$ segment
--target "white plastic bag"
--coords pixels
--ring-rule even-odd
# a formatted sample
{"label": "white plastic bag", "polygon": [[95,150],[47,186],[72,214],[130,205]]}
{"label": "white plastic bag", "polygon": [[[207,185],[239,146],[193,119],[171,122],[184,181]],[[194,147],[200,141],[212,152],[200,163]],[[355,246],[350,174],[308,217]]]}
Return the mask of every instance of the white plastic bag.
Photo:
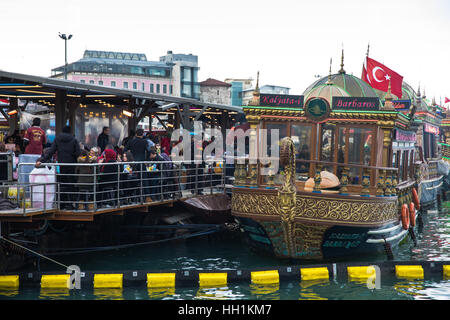
{"label": "white plastic bag", "polygon": [[54,168],[50,169],[47,167],[43,168],[34,168],[30,173],[29,178],[30,184],[45,184],[45,201],[44,198],[44,185],[35,186],[31,186],[32,200],[32,204],[31,204],[33,208],[44,208],[44,200],[45,202],[45,208],[48,209],[53,208],[54,204],[55,196],[55,184],[56,179],[55,172]]}

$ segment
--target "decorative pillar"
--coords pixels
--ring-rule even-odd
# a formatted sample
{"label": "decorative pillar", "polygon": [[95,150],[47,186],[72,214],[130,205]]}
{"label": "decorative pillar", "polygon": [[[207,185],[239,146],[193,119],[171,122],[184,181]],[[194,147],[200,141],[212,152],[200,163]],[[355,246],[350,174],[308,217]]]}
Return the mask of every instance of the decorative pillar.
{"label": "decorative pillar", "polygon": [[390,196],[392,195],[391,188],[392,183],[391,176],[385,171],[387,170],[383,170],[383,174],[385,175],[385,196]]}
{"label": "decorative pillar", "polygon": [[[348,176],[349,168],[347,167],[343,167],[342,172],[342,176],[340,182],[341,185],[339,194],[340,193],[342,195],[347,195],[348,193],[348,187],[347,189],[348,181]],[[320,183],[319,184],[320,186]]]}
{"label": "decorative pillar", "polygon": [[246,117],[250,125],[249,148],[249,157],[248,174],[247,181],[250,186],[257,186],[259,178],[258,165],[258,142],[257,131],[260,119],[260,116],[248,115]]}
{"label": "decorative pillar", "polygon": [[62,128],[65,126],[66,122],[66,111],[67,95],[67,91],[57,89],[55,95],[55,106],[54,110],[55,114],[55,135],[57,135],[61,133],[62,132]]}
{"label": "decorative pillar", "polygon": [[369,197],[370,196],[370,192],[369,188],[370,184],[370,170],[366,168],[363,168],[362,173],[362,185],[363,187],[361,191],[361,196]]}
{"label": "decorative pillar", "polygon": [[377,197],[382,197],[384,196],[385,180],[385,179],[381,170],[379,170],[378,173],[378,180],[376,193]]}

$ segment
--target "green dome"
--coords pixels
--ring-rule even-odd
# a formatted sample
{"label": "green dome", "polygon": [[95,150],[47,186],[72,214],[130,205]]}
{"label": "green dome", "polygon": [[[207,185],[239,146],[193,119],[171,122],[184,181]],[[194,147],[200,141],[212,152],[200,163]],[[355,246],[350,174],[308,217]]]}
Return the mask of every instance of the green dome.
{"label": "green dome", "polygon": [[[402,84],[402,96],[403,97],[399,98],[395,95],[391,93],[391,96],[392,94],[394,100],[409,100],[413,103],[415,96],[416,98],[416,93],[412,87],[410,85],[403,81]],[[385,95],[386,97],[387,92],[380,91],[375,89],[375,91],[380,99],[384,101]]]}
{"label": "green dome", "polygon": [[[330,75],[331,83],[339,87],[349,94],[349,96],[356,97],[378,97],[378,96],[372,87],[368,84],[362,80],[352,75],[344,73],[339,73]],[[318,80],[308,87],[304,92],[305,97],[312,89],[318,86],[327,84],[329,75]]]}
{"label": "green dome", "polygon": [[350,96],[347,92],[338,86],[333,84],[322,84],[315,86],[310,90],[306,93],[304,95],[304,100],[305,102],[309,100],[311,98],[316,98],[318,97],[323,98],[328,101],[328,102],[331,106],[332,102],[332,97],[335,96],[342,97],[346,97]]}
{"label": "green dome", "polygon": [[323,97],[331,104],[331,96],[364,97],[380,98],[379,97],[373,88],[368,84],[362,80],[352,75],[347,74],[344,72],[339,72],[339,73],[330,75],[322,78],[316,81],[307,88],[303,93],[305,101],[313,97]]}

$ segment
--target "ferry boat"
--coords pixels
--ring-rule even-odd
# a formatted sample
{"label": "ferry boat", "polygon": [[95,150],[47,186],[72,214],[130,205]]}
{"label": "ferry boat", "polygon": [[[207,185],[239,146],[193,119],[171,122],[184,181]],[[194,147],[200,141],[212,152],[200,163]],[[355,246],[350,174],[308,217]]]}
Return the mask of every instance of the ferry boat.
{"label": "ferry boat", "polygon": [[[260,93],[257,82],[252,101],[243,108],[251,128],[250,137],[250,154],[246,161],[236,161],[235,179],[232,191],[231,213],[239,223],[250,245],[282,258],[309,260],[321,260],[338,259],[386,252],[392,257],[392,249],[409,235],[415,241],[414,227],[419,214],[420,199],[417,190],[421,182],[416,180],[420,166],[416,166],[416,133],[412,125],[415,107],[404,113],[395,109],[390,86],[383,102],[369,85],[360,79],[345,72],[342,62],[339,73],[329,75],[316,81],[300,96],[273,96]],[[265,150],[270,157],[269,147],[270,133],[265,139],[258,129],[279,129],[279,155],[280,171],[262,176],[261,171],[265,166],[260,159],[253,164],[249,159]]]}

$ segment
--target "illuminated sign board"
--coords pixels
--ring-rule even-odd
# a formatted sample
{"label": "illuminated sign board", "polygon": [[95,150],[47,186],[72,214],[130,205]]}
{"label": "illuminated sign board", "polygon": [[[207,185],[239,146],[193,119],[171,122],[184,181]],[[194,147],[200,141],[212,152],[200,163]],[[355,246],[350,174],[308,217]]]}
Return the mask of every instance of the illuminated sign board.
{"label": "illuminated sign board", "polygon": [[439,127],[431,125],[427,123],[425,123],[424,126],[424,131],[428,133],[435,134],[433,135],[438,135],[439,133]]}
{"label": "illuminated sign board", "polygon": [[303,108],[304,96],[300,95],[293,95],[271,94],[260,94],[260,106],[273,106],[284,107]]}
{"label": "illuminated sign board", "polygon": [[332,97],[332,110],[350,110],[355,111],[359,110],[364,111],[375,111],[379,110],[380,103],[378,98],[370,97]]}

